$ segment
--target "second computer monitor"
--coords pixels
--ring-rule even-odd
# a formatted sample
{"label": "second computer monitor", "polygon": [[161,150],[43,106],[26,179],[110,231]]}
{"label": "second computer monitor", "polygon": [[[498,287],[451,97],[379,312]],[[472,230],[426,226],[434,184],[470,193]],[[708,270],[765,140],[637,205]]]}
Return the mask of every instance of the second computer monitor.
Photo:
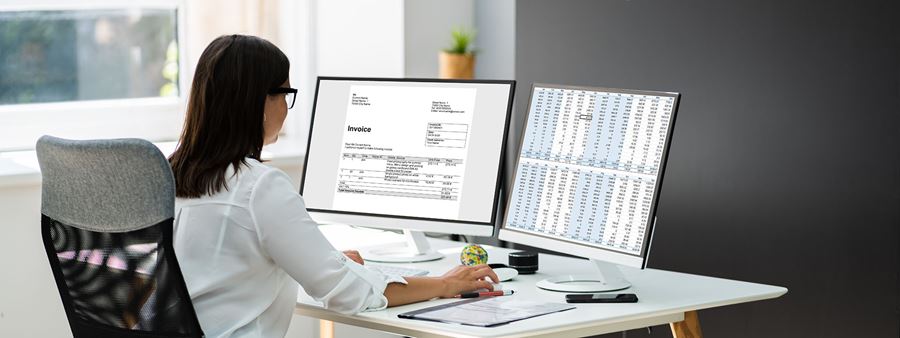
{"label": "second computer monitor", "polygon": [[574,292],[596,292],[622,289],[630,285],[613,264],[642,268],[646,266],[661,185],[679,97],[679,93],[541,84],[534,84],[505,221],[499,232],[499,239],[593,259],[597,269],[577,275],[555,277],[538,283],[539,287],[552,290]]}
{"label": "second computer monitor", "polygon": [[346,78],[319,77],[308,148],[300,191],[314,220],[384,228],[491,236],[498,205],[501,164],[514,88],[514,81]]}

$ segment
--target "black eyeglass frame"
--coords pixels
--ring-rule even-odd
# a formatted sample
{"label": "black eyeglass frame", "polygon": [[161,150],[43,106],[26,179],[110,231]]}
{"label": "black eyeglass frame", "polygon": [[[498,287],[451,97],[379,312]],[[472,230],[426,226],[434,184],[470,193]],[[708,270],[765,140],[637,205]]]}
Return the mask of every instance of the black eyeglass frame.
{"label": "black eyeglass frame", "polygon": [[277,87],[269,90],[268,93],[269,95],[284,94],[293,94],[292,100],[288,106],[288,109],[292,109],[295,103],[299,89],[287,87]]}

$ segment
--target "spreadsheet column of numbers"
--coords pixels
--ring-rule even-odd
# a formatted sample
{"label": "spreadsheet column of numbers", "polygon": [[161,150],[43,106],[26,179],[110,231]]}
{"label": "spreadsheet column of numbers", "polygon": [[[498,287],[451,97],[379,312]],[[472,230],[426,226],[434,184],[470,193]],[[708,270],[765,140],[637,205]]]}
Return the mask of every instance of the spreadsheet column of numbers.
{"label": "spreadsheet column of numbers", "polygon": [[643,242],[674,103],[674,97],[552,88],[535,88],[520,157],[509,215],[508,226],[589,243],[632,254],[640,254]]}

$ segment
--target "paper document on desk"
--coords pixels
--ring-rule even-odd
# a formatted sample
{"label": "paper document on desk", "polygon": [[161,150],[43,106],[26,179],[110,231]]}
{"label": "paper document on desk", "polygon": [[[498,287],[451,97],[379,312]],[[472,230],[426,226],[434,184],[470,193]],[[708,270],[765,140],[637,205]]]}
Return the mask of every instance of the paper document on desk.
{"label": "paper document on desk", "polygon": [[571,304],[545,303],[525,300],[512,296],[499,296],[466,300],[427,308],[398,315],[400,318],[417,319],[484,327],[489,327],[501,325],[520,320],[557,312],[575,309]]}

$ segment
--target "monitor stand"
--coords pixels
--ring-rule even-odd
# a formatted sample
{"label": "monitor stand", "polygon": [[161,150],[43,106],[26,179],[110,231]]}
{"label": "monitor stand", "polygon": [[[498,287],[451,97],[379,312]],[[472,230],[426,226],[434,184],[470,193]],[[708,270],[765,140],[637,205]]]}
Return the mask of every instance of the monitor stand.
{"label": "monitor stand", "polygon": [[570,292],[602,292],[620,290],[625,289],[631,286],[617,266],[613,264],[597,260],[591,259],[590,261],[596,269],[591,273],[579,275],[566,275],[553,277],[539,281],[536,285],[540,288],[553,291]]}
{"label": "monitor stand", "polygon": [[431,249],[424,232],[418,231],[404,230],[403,232],[406,239],[406,243],[393,243],[389,245],[366,248],[361,249],[363,258],[368,261],[392,263],[401,263],[420,262],[438,260],[444,257],[443,255]]}

